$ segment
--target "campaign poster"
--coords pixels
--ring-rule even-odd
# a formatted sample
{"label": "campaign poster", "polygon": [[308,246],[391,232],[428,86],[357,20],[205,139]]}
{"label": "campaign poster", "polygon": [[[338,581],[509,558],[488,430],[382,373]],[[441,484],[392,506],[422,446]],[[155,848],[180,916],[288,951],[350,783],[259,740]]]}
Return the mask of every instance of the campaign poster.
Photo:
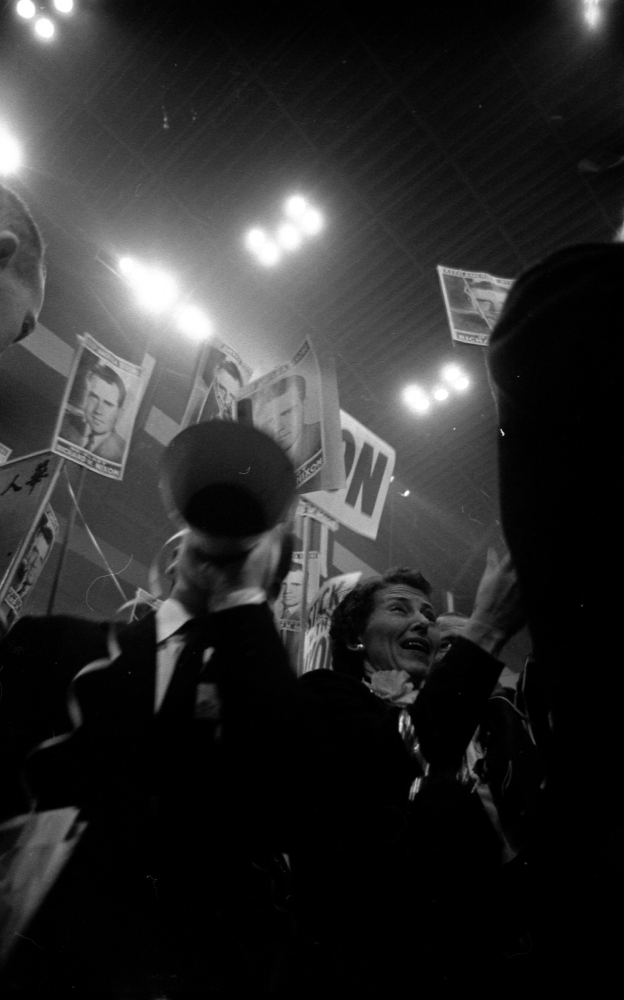
{"label": "campaign poster", "polygon": [[181,425],[182,429],[197,423],[216,419],[235,420],[235,401],[249,382],[252,370],[233,348],[221,341],[211,341],[204,350],[199,373],[195,380]]}
{"label": "campaign poster", "polygon": [[327,358],[321,364],[308,337],[290,360],[250,383],[237,399],[236,413],[238,421],[250,423],[275,439],[294,465],[298,490],[321,489],[338,489],[344,485],[339,407],[333,367]]}
{"label": "campaign poster", "polygon": [[514,280],[496,277],[486,273],[465,271],[437,266],[452,337],[454,340],[479,346],[487,346],[492,331],[500,315],[509,290]]}
{"label": "campaign poster", "polygon": [[60,409],[52,446],[54,452],[105,477],[118,480],[122,479],[130,445],[134,424],[145,385],[142,368],[115,355],[86,333],[78,338],[79,344]]}
{"label": "campaign poster", "polygon": [[[278,626],[283,631],[300,631],[301,615],[304,593],[304,554],[300,551],[295,551],[292,556],[291,567],[281,586],[274,610]],[[308,556],[308,577],[306,599],[306,604],[313,600],[319,588],[320,578],[320,560],[318,551],[309,551]]]}
{"label": "campaign poster", "polygon": [[2,614],[6,627],[12,625],[21,612],[24,604],[35,585],[51,552],[59,531],[58,521],[49,503],[36,526],[24,555],[16,567],[4,600],[5,604]]}
{"label": "campaign poster", "polygon": [[43,516],[51,494],[63,464],[63,459],[47,450],[11,460],[0,467],[0,604],[4,607],[4,596],[11,585],[16,567],[23,559],[37,525]]}
{"label": "campaign poster", "polygon": [[331,669],[331,652],[329,635],[332,613],[341,601],[358,583],[362,574],[357,571],[333,577],[325,582],[318,593],[308,612],[308,625],[304,639],[303,673],[318,669]]}
{"label": "campaign poster", "polygon": [[345,488],[338,490],[305,492],[304,499],[331,518],[358,533],[375,540],[394,468],[396,454],[394,449],[363,425],[341,410],[340,415],[342,430],[343,465],[345,478]]}

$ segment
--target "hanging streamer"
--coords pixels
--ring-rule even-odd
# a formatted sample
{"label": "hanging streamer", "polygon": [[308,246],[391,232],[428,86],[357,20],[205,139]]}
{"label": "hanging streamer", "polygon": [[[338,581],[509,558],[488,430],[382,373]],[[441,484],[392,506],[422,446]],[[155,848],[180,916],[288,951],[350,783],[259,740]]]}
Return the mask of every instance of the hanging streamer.
{"label": "hanging streamer", "polygon": [[[107,571],[125,602],[127,600],[127,596],[117,579],[116,575],[109,563],[96,538],[87,523],[79,504],[65,469],[64,471],[69,494],[75,508],[81,519],[88,536],[98,554],[102,560]],[[130,562],[118,572],[124,572],[130,564]]]}

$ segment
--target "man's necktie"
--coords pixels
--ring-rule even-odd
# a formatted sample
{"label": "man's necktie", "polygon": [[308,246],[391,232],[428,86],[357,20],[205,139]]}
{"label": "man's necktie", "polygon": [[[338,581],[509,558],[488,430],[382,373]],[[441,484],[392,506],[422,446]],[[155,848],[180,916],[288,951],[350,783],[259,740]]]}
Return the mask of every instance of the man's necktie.
{"label": "man's necktie", "polygon": [[88,436],[85,445],[86,450],[92,451],[94,446],[95,437],[95,433],[91,432]]}
{"label": "man's necktie", "polygon": [[210,629],[203,620],[193,619],[178,631],[184,638],[184,644],[179,654],[169,686],[158,714],[162,724],[168,728],[188,727],[195,715],[194,711],[197,695],[198,683],[206,683],[213,679],[210,670],[210,662],[204,663],[207,658],[206,650],[210,649]]}

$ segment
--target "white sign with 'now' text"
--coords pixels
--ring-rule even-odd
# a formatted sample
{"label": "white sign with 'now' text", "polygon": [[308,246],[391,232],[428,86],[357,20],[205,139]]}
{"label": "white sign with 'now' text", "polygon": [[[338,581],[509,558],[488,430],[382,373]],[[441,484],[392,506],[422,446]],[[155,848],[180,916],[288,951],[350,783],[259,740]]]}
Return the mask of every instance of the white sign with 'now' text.
{"label": "white sign with 'now' text", "polygon": [[379,524],[395,463],[395,450],[356,420],[341,410],[340,412],[346,481],[346,488],[335,491],[317,491],[305,494],[305,498],[340,523],[371,539],[376,539]]}

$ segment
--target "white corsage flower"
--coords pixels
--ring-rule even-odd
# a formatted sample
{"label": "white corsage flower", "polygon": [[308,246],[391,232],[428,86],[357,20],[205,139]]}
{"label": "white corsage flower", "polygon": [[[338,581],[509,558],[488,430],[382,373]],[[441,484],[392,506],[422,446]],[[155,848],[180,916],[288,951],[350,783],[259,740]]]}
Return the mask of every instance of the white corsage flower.
{"label": "white corsage flower", "polygon": [[398,706],[405,706],[413,704],[417,697],[418,691],[414,689],[408,673],[404,670],[389,670],[385,671],[378,671],[373,674],[369,682],[365,682],[367,687],[376,695],[386,702]]}

